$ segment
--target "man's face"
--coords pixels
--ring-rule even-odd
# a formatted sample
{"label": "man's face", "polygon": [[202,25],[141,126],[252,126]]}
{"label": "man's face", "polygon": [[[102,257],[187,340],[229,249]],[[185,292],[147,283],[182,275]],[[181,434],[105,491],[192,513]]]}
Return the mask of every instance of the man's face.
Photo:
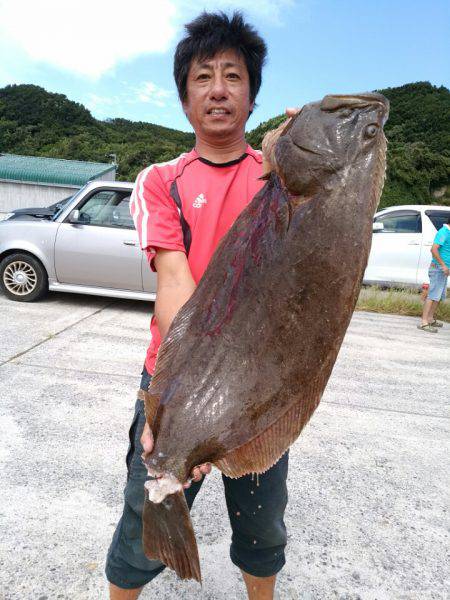
{"label": "man's face", "polygon": [[248,72],[244,59],[233,50],[226,50],[205,61],[194,60],[190,67],[187,80],[187,98],[183,105],[184,110],[197,135],[206,140],[217,141],[244,135],[245,126],[249,113],[253,109],[254,103],[250,101],[250,92]]}

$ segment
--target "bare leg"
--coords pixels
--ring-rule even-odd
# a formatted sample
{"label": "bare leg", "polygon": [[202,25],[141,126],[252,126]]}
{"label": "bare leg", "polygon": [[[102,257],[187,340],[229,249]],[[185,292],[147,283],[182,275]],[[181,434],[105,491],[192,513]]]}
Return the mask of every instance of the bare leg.
{"label": "bare leg", "polygon": [[140,594],[143,588],[142,587],[134,589],[123,589],[118,587],[111,583],[110,584],[109,588],[110,592],[110,600],[136,600]]}
{"label": "bare leg", "polygon": [[428,317],[428,322],[430,323],[434,321],[435,317],[435,312],[439,303],[438,301],[432,301],[432,305],[429,312]]}
{"label": "bare leg", "polygon": [[434,319],[431,318],[434,311],[433,303],[437,305],[437,302],[434,301],[427,298],[424,303],[422,317],[422,325],[426,325],[427,324]]}
{"label": "bare leg", "polygon": [[276,579],[276,575],[269,577],[255,577],[241,570],[242,575],[247,589],[248,600],[273,600],[273,597]]}

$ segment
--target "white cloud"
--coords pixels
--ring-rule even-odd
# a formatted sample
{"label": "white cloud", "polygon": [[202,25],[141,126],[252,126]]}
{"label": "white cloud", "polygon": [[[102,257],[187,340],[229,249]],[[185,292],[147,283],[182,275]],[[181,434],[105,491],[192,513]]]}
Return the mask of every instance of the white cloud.
{"label": "white cloud", "polygon": [[167,105],[168,100],[172,99],[174,95],[174,91],[167,90],[158,86],[152,82],[148,81],[143,83],[140,87],[135,90],[137,99],[138,101],[152,104],[159,107],[163,107]]}
{"label": "white cloud", "polygon": [[122,110],[125,105],[134,105],[142,103],[152,105],[158,108],[171,108],[179,106],[175,99],[175,92],[161,87],[150,81],[146,81],[137,87],[129,85],[127,82],[122,82],[123,91],[118,94],[112,95],[101,95],[90,92],[84,101],[84,105],[98,117],[103,118],[110,116],[112,113],[116,114],[118,110]]}
{"label": "white cloud", "polygon": [[[129,0],[123,5],[106,0],[78,0],[72,3],[65,0],[0,0],[0,33],[3,47],[8,47],[8,55],[25,55],[31,64],[43,63],[78,75],[96,79],[112,69],[119,63],[147,53],[164,53],[169,49],[182,25],[203,10],[241,10],[248,15],[266,19],[272,23],[279,22],[285,10],[294,5],[294,0],[206,0],[200,3],[196,0]],[[163,102],[155,90],[149,92],[154,102]]]}
{"label": "white cloud", "polygon": [[184,6],[198,13],[202,10],[216,11],[221,9],[225,12],[232,10],[240,10],[245,14],[251,16],[256,16],[263,19],[269,20],[273,23],[279,23],[283,16],[284,12],[295,4],[295,0],[204,0],[201,2],[194,0],[180,0],[179,5]]}
{"label": "white cloud", "polygon": [[72,2],[61,0],[42,0],[31,2],[27,0],[0,0],[0,35],[10,43],[10,52],[25,52],[32,62],[41,62],[80,75],[97,78],[114,67],[119,61],[125,61],[146,53],[163,53],[167,50],[176,32],[174,21],[176,14],[175,3],[170,0],[130,0],[120,5],[108,0],[79,0]]}

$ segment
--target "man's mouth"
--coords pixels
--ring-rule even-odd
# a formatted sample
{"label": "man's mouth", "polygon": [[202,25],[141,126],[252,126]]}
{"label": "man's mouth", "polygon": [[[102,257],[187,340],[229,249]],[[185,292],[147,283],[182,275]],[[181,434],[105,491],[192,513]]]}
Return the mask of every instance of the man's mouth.
{"label": "man's mouth", "polygon": [[213,115],[226,115],[231,113],[227,110],[223,108],[213,108],[209,110],[208,109],[207,114]]}

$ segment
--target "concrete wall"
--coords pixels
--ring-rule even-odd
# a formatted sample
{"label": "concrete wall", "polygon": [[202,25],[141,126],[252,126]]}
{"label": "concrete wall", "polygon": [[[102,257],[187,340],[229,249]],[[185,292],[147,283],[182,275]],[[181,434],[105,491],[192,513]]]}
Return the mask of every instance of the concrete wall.
{"label": "concrete wall", "polygon": [[74,194],[80,188],[77,186],[71,186],[71,187],[29,183],[24,183],[5,181],[0,181],[0,212],[8,212],[18,208],[47,206]]}
{"label": "concrete wall", "polygon": [[[44,207],[55,203],[74,194],[81,186],[66,186],[54,184],[43,184],[23,182],[18,182],[6,180],[0,180],[0,213],[5,213],[18,208],[35,207]],[[111,171],[98,178],[102,180],[115,181],[115,172]]]}

